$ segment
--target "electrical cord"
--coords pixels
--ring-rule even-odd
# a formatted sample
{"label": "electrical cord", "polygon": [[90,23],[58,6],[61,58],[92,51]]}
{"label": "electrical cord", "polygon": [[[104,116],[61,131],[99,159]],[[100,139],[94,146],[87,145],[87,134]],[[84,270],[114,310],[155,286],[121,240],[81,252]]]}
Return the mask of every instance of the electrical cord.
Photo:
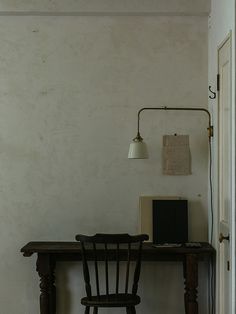
{"label": "electrical cord", "polygon": [[[213,202],[213,194],[212,175],[212,155],[211,138],[209,138],[209,175],[210,195],[210,201],[211,219],[211,223],[210,240],[211,246],[213,243],[213,225],[214,221]],[[211,307],[210,308],[210,313],[213,314],[215,313],[215,307],[214,288],[214,280],[215,282],[214,273],[214,266],[213,259],[211,260],[210,271],[209,294]]]}
{"label": "electrical cord", "polygon": [[213,209],[213,193],[212,176],[212,154],[211,139],[209,139],[209,175],[210,193],[210,200],[211,218],[211,225],[210,240],[211,245],[213,241],[213,224],[214,220]]}

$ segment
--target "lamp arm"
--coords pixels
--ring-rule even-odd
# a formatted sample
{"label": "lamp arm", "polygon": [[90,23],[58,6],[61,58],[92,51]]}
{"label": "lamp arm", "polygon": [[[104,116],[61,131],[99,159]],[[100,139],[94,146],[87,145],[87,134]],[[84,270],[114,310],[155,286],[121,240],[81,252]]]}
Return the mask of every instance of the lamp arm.
{"label": "lamp arm", "polygon": [[200,111],[205,112],[208,116],[208,123],[209,125],[207,129],[208,129],[208,133],[209,141],[213,135],[213,127],[211,124],[211,115],[209,111],[207,109],[203,108],[192,108],[174,107],[143,107],[145,108],[141,108],[138,112],[138,116],[137,133],[137,138],[141,138],[140,131],[140,116],[143,111],[148,110],[165,110],[190,111]]}

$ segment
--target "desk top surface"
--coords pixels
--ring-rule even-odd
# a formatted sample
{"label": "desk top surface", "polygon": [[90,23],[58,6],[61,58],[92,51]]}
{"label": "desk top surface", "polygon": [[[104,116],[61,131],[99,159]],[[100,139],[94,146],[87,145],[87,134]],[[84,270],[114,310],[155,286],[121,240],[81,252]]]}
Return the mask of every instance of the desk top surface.
{"label": "desk top surface", "polygon": [[[143,251],[142,256],[143,254],[144,259],[150,260],[155,259],[156,256],[162,256],[166,255],[181,256],[188,254],[195,254],[201,257],[206,257],[208,258],[215,255],[215,250],[209,243],[201,242],[201,248],[191,248],[183,246],[179,247],[155,247],[149,242],[145,242],[143,245]],[[42,254],[65,255],[72,255],[81,254],[81,250],[80,243],[76,242],[52,242],[49,241],[45,242],[30,242],[20,249],[24,256],[30,256],[35,253]]]}

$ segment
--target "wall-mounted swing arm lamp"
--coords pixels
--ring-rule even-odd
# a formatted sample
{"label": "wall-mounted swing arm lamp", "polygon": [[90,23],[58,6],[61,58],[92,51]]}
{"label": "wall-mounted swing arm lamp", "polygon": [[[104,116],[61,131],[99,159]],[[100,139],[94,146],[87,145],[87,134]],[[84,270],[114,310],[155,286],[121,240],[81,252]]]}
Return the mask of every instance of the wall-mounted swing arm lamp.
{"label": "wall-mounted swing arm lamp", "polygon": [[146,144],[140,134],[140,116],[143,111],[148,110],[160,110],[185,111],[198,111],[205,112],[208,116],[208,129],[207,127],[208,132],[209,142],[213,136],[213,127],[211,123],[211,117],[210,113],[207,109],[203,108],[192,108],[172,107],[147,107],[145,108],[141,108],[138,112],[138,113],[137,134],[130,145],[128,156],[129,159],[144,159],[148,158],[148,153]]}

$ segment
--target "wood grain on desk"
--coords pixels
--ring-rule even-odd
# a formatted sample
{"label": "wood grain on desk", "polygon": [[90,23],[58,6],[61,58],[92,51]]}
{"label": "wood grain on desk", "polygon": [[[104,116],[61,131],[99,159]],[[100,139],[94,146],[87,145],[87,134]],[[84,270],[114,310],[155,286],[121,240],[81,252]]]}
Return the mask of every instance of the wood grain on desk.
{"label": "wood grain on desk", "polygon": [[[191,248],[183,246],[179,247],[153,247],[151,243],[147,242],[143,244],[142,259],[147,261],[158,260],[183,260],[183,256],[187,254],[196,254],[200,260],[208,259],[210,255],[215,255],[215,249],[208,243],[202,242],[200,248]],[[24,256],[30,256],[35,253],[48,254],[53,254],[57,255],[57,259],[60,259],[60,254],[72,254],[73,256],[72,260],[81,260],[81,248],[79,242],[52,242],[49,241],[45,242],[30,242],[24,246],[21,250]],[[111,247],[109,251],[111,256],[116,253],[116,250]],[[125,254],[126,250],[121,248],[121,256]],[[101,248],[100,252],[102,254],[103,249]],[[63,259],[63,255],[61,258]]]}

